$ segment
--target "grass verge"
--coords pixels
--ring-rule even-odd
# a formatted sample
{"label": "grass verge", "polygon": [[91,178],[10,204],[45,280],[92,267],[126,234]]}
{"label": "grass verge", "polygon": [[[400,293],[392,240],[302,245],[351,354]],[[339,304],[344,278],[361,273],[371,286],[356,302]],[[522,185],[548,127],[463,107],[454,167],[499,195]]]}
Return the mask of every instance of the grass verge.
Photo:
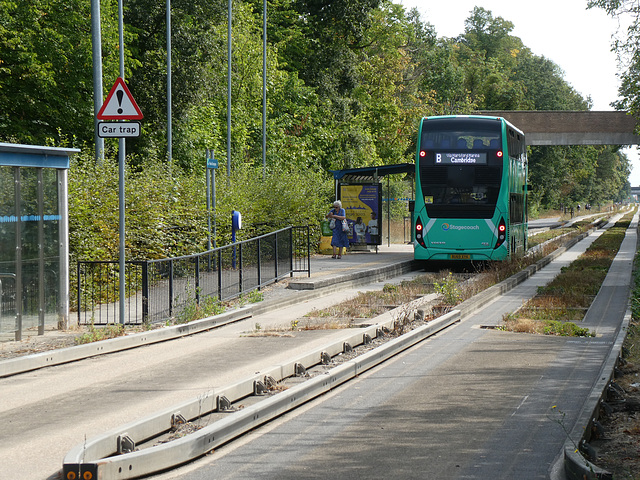
{"label": "grass verge", "polygon": [[563,268],[558,276],[546,286],[539,288],[537,294],[523,305],[518,311],[505,315],[502,330],[550,335],[571,336],[593,336],[592,332],[577,325],[583,318],[601,286],[624,238],[634,212],[627,214],[614,225],[597,238],[585,252],[568,266]]}

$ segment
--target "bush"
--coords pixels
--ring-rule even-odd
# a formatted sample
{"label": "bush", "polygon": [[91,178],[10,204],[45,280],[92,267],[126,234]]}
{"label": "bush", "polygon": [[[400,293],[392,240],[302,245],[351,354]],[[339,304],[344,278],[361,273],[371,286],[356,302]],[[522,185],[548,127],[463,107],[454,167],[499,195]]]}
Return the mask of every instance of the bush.
{"label": "bush", "polygon": [[595,335],[590,332],[588,328],[583,328],[578,326],[572,322],[546,321],[543,331],[544,335],[553,335],[577,337],[591,337]]}
{"label": "bush", "polygon": [[[126,238],[126,259],[131,260],[147,260],[193,254],[206,250],[208,238],[208,214],[206,206],[206,179],[203,167],[200,172],[186,174],[159,161],[137,162],[137,168],[125,168]],[[242,213],[244,228],[238,234],[238,241],[292,225],[311,225],[319,231],[319,223],[327,211],[332,192],[332,182],[325,172],[309,170],[299,171],[281,166],[267,172],[263,180],[263,169],[242,164],[227,178],[223,168],[217,175],[216,188],[216,207],[211,219],[216,225],[215,245],[221,246],[231,243],[231,212],[236,209]],[[89,156],[77,156],[72,163],[69,176],[70,251],[72,260],[115,260],[119,258],[119,226],[118,169],[116,160],[108,159],[98,165]]]}

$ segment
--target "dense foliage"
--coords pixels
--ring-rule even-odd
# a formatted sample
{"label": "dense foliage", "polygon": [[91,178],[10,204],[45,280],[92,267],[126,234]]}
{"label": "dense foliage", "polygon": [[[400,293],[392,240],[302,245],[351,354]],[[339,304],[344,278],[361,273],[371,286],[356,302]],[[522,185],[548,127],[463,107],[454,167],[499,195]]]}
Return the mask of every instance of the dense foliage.
{"label": "dense foliage", "polygon": [[640,3],[636,0],[588,0],[589,8],[603,8],[609,15],[619,18],[621,25],[628,25],[625,32],[619,32],[619,36],[615,39],[613,48],[618,53],[618,59],[623,71],[620,75],[621,81],[620,93],[623,98],[616,103],[617,108],[627,110],[636,115],[640,114],[640,88],[638,84],[638,76],[640,72]]}
{"label": "dense foliage", "polygon": [[[513,23],[477,6],[468,16],[463,34],[456,38],[440,38],[428,20],[388,0],[271,0],[268,4],[267,87],[268,93],[266,166],[262,167],[262,1],[238,0],[233,4],[230,172],[226,170],[227,134],[227,0],[172,0],[172,158],[167,159],[166,3],[155,0],[127,0],[124,5],[126,81],[144,115],[141,138],[127,141],[127,247],[131,258],[173,255],[200,249],[207,243],[204,176],[205,148],[212,148],[220,162],[218,192],[219,243],[224,240],[224,223],[232,208],[242,209],[246,224],[275,228],[286,223],[318,223],[334,192],[329,170],[414,161],[417,122],[422,115],[453,113],[467,114],[480,109],[588,110],[591,104],[564,81],[562,70],[550,60],[535,55],[512,33]],[[79,258],[113,258],[117,236],[116,142],[107,140],[107,161],[95,163],[92,158],[93,118],[90,0],[0,0],[0,141],[82,147],[83,154],[73,161],[70,177],[72,252]],[[580,203],[598,204],[624,198],[628,192],[629,161],[613,147],[539,147],[531,150],[530,182],[533,190],[531,210]],[[117,0],[100,0],[105,94],[118,76]],[[395,196],[410,196],[407,186],[398,180],[392,185]]]}
{"label": "dense foliage", "polygon": [[[205,177],[170,171],[166,164],[155,162],[136,169],[126,168],[126,246],[128,259],[151,259],[190,254],[202,250],[208,243],[208,218]],[[264,181],[256,181],[254,168],[242,166],[233,171],[229,180],[216,176],[216,208],[211,210],[211,219],[217,228],[217,246],[231,243],[231,210],[237,210],[250,220],[248,228],[240,233],[240,239],[258,235],[291,225],[318,224],[318,219],[328,210],[324,197],[317,193],[330,191],[332,182],[319,172],[285,169],[269,172]],[[118,228],[118,162],[106,161],[98,165],[89,158],[79,158],[71,169],[69,182],[70,238],[74,258],[81,260],[110,259],[117,258],[119,245]]]}

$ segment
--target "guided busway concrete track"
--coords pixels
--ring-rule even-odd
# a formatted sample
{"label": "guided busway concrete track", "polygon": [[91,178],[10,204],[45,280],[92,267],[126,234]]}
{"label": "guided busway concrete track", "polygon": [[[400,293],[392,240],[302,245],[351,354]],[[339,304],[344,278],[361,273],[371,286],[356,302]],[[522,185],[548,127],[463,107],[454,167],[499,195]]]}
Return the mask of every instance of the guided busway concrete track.
{"label": "guided busway concrete track", "polygon": [[[349,347],[367,343],[392,327],[393,318],[379,319],[356,334],[286,363],[269,368],[242,382],[224,389],[212,390],[184,404],[176,406],[110,432],[77,446],[64,459],[65,476],[88,475],[93,478],[133,478],[166,469],[187,462],[272,419],[349,380],[392,356],[458,321],[466,315],[517,285],[545,266],[565,250],[561,249],[522,272],[460,305],[458,309],[420,328],[402,336],[320,375],[274,395],[266,395],[269,385],[297,375],[303,375],[305,371],[345,351]],[[144,444],[183,423],[196,422],[212,412],[229,411],[227,416],[179,439],[143,448]],[[232,412],[233,403],[251,396],[264,398],[248,407]],[[418,308],[418,303],[410,308]]]}

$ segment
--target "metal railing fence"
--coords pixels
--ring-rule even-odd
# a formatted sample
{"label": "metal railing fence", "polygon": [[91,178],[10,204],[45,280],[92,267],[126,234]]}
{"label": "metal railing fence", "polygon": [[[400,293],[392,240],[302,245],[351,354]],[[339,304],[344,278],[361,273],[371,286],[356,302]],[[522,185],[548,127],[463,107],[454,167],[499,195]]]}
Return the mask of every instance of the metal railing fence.
{"label": "metal railing fence", "polygon": [[102,325],[120,323],[132,325],[159,322],[178,317],[190,308],[210,299],[221,301],[232,299],[270,284],[285,276],[300,272],[310,273],[310,226],[291,226],[275,232],[214,249],[200,254],[156,260],[126,261],[126,281],[125,318],[123,323],[119,318],[119,263],[115,261],[79,261],[77,265],[77,298],[78,324]]}

